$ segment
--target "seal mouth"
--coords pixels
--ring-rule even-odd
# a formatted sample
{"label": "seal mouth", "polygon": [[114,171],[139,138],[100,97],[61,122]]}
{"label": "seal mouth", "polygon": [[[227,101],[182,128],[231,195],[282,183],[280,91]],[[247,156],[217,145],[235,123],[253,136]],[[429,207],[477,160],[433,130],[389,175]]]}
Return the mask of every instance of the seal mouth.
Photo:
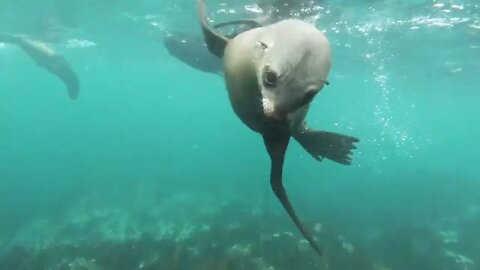
{"label": "seal mouth", "polygon": [[274,110],[274,104],[270,99],[264,98],[262,100],[262,104],[263,110],[266,115],[273,114]]}
{"label": "seal mouth", "polygon": [[286,118],[285,114],[282,113],[282,109],[281,111],[278,107],[279,106],[275,106],[274,102],[267,98],[263,98],[262,101],[262,105],[264,114],[269,118],[271,118],[277,120],[282,120]]}

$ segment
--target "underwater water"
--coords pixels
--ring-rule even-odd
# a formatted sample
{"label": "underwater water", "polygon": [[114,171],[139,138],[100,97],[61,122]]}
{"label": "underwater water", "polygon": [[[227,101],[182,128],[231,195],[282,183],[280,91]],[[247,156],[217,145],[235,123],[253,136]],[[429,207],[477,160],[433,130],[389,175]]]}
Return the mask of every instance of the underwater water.
{"label": "underwater water", "polygon": [[[298,215],[326,253],[320,258],[303,238],[272,192],[269,181],[270,161],[261,137],[246,127],[234,113],[230,105],[222,76],[194,69],[170,54],[162,41],[168,31],[181,31],[202,37],[194,1],[151,0],[97,1],[74,0],[24,1],[0,0],[0,33],[25,34],[49,44],[69,62],[79,78],[80,92],[77,99],[71,101],[62,81],[39,66],[17,46],[0,42],[0,269],[103,269],[284,269],[480,270],[480,41],[480,2],[475,0],[417,1],[317,1],[308,8],[292,10],[292,17],[308,11],[329,40],[332,52],[332,65],[328,78],[330,82],[314,99],[307,117],[310,127],[351,135],[360,139],[349,167],[328,160],[316,161],[295,141],[290,142],[284,166],[284,184]],[[210,18],[217,22],[237,19],[259,11],[254,1],[207,1]]]}

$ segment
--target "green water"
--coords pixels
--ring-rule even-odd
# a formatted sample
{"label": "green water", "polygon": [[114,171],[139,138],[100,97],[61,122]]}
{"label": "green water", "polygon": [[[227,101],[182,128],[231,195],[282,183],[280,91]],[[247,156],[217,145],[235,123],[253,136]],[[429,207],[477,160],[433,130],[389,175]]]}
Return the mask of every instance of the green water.
{"label": "green water", "polygon": [[[78,75],[81,87],[79,98],[71,102],[61,81],[37,65],[16,46],[0,44],[0,269],[324,269],[311,249],[302,246],[302,238],[270,190],[269,179],[270,162],[261,138],[242,124],[230,107],[222,77],[194,70],[169,54],[161,41],[166,30],[180,30],[200,35],[193,1],[0,1],[0,33],[27,34],[50,43],[67,58]],[[312,127],[351,135],[361,139],[350,166],[312,159],[295,141],[289,145],[284,171],[285,185],[298,214],[310,230],[321,223],[322,231],[316,234],[319,244],[326,247],[330,269],[399,269],[403,270],[480,269],[480,119],[480,3],[474,0],[456,1],[323,1],[316,26],[325,32],[332,49],[331,84],[315,98],[306,120]],[[239,17],[228,9],[241,11],[245,3],[208,1],[213,19],[223,21]],[[279,241],[273,234],[291,232],[290,239]],[[88,266],[76,266],[81,258],[96,261]],[[136,253],[124,250],[137,246]],[[170,239],[168,248],[161,244]]]}

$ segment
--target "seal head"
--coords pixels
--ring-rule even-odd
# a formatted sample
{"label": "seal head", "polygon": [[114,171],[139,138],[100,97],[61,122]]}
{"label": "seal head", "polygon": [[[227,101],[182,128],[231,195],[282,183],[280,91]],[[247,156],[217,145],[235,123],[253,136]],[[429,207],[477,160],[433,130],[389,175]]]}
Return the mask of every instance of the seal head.
{"label": "seal head", "polygon": [[[258,84],[262,97],[263,110],[266,116],[281,120],[285,119],[289,114],[310,103],[321,89],[328,83],[326,78],[330,68],[330,50],[328,40],[313,26],[300,20],[285,20],[275,24],[265,27],[264,33],[256,43],[258,53],[255,65]],[[289,35],[280,34],[280,31],[289,31]]]}

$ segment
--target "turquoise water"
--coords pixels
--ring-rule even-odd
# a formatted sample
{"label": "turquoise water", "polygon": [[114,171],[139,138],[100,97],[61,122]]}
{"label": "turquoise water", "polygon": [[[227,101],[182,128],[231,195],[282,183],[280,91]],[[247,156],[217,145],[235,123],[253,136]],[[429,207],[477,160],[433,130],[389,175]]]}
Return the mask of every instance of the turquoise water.
{"label": "turquoise water", "polygon": [[[480,4],[476,1],[323,1],[314,10],[318,17],[316,24],[330,40],[332,52],[331,84],[316,97],[306,119],[312,127],[357,136],[360,140],[351,166],[343,166],[327,160],[318,163],[292,140],[287,153],[284,174],[285,187],[298,214],[326,252],[325,259],[319,259],[304,241],[270,190],[269,181],[270,162],[261,138],[244,126],[231,110],[222,77],[193,69],[169,54],[161,41],[167,30],[178,30],[200,35],[193,1],[37,1],[0,1],[0,33],[27,34],[50,44],[69,61],[80,79],[80,94],[78,100],[70,101],[62,81],[39,67],[18,47],[0,42],[0,269],[328,269],[400,269],[404,270],[453,269],[480,269],[480,144],[478,140],[480,133]],[[254,3],[228,1],[223,5],[207,0],[214,21],[232,20],[244,14],[244,6]]]}

